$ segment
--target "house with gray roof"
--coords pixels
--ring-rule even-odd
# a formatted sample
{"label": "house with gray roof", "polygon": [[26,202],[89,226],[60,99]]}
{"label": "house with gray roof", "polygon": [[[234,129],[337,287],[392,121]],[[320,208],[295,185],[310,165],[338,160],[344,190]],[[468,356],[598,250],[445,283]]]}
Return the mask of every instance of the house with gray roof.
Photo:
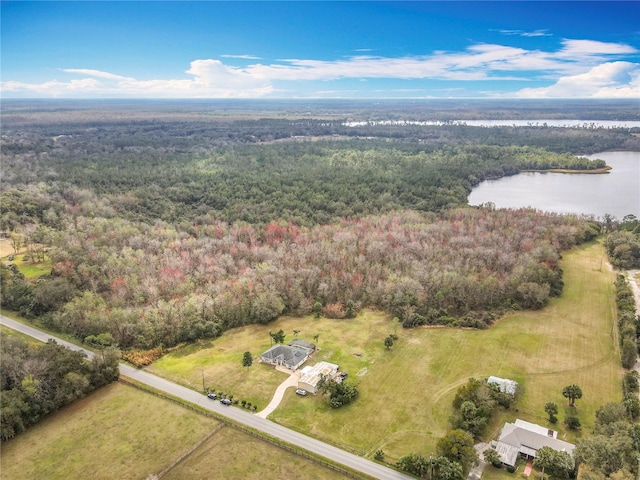
{"label": "house with gray roof", "polygon": [[498,453],[502,462],[506,465],[514,466],[519,454],[532,458],[536,458],[536,454],[538,450],[544,447],[549,447],[557,451],[565,451],[572,456],[576,445],[557,439],[557,432],[542,426],[517,419],[514,423],[505,423],[499,437],[498,442],[492,442],[495,449]]}
{"label": "house with gray roof", "polygon": [[262,362],[276,366],[283,366],[291,370],[297,370],[309,357],[315,350],[315,345],[309,342],[302,340],[293,340],[288,345],[278,344],[274,345],[261,355]]}
{"label": "house with gray roof", "polygon": [[294,339],[287,344],[290,346],[299,348],[303,348],[309,351],[309,353],[313,353],[314,352],[316,348],[315,344],[312,343],[302,339]]}

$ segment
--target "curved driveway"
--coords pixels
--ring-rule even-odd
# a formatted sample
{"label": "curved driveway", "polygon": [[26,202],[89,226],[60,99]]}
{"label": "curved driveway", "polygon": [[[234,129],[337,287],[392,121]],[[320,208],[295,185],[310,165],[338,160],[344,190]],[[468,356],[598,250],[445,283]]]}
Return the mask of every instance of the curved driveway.
{"label": "curved driveway", "polygon": [[255,414],[257,416],[265,419],[278,407],[284,396],[286,389],[292,387],[297,387],[300,376],[300,371],[296,372],[292,372],[288,378],[281,384],[277,388],[269,404],[261,411]]}
{"label": "curved driveway", "polygon": [[[212,401],[202,394],[161,378],[142,370],[137,369],[121,363],[120,368],[121,374],[186,401],[195,404],[246,426],[250,427],[337,463],[375,478],[389,480],[397,479],[408,480],[412,478],[399,472],[284,427],[237,408],[224,406],[216,401]],[[68,348],[85,352],[89,358],[93,358],[94,353],[29,326],[0,315],[0,324],[45,342],[51,338]]]}

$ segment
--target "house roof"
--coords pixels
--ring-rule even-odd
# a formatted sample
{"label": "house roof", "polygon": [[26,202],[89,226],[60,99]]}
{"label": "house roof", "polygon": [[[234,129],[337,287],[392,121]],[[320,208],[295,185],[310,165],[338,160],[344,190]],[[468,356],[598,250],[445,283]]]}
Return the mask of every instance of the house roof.
{"label": "house roof", "polygon": [[308,357],[309,352],[303,348],[294,347],[287,345],[276,344],[270,348],[261,355],[262,360],[269,363],[283,365],[292,370],[296,370]]}
{"label": "house roof", "polygon": [[557,434],[558,432],[548,428],[519,419],[516,419],[515,423],[514,421],[515,426],[523,428],[523,429],[538,433],[538,434],[549,437],[557,438]]}
{"label": "house roof", "polygon": [[308,350],[311,352],[315,351],[316,345],[308,341],[301,339],[295,339],[288,343],[289,346],[303,348]]}
{"label": "house roof", "polygon": [[501,460],[503,464],[514,466],[516,462],[519,453],[519,449],[515,446],[506,443],[500,442],[496,442],[495,449],[499,455]]}
{"label": "house roof", "polygon": [[496,450],[500,455],[502,462],[508,465],[514,465],[516,456],[513,456],[514,449],[521,453],[525,454],[532,457],[536,457],[536,452],[540,449],[546,446],[558,451],[565,451],[572,455],[575,445],[558,439],[554,437],[555,432],[544,427],[517,419],[515,423],[505,423],[496,446]]}

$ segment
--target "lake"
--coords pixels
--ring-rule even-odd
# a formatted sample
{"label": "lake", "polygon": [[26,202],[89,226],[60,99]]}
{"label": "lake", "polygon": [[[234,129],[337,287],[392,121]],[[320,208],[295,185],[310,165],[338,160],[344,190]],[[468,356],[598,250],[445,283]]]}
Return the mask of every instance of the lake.
{"label": "lake", "polygon": [[491,202],[498,208],[510,208],[531,207],[550,212],[584,214],[601,218],[608,213],[621,220],[628,213],[640,217],[640,152],[614,151],[595,154],[587,157],[592,159],[601,158],[613,169],[607,174],[572,174],[527,172],[497,180],[484,181],[474,188],[469,197],[469,205],[475,205]]}
{"label": "lake", "polygon": [[396,126],[400,127],[411,126],[431,126],[462,125],[482,127],[502,127],[506,126],[521,127],[543,127],[566,128],[575,128],[592,129],[596,128],[615,129],[627,129],[640,128],[640,121],[634,120],[627,121],[611,120],[589,120],[567,119],[538,119],[534,120],[526,119],[512,119],[490,120],[458,120],[444,121],[426,120],[422,121],[412,120],[376,120],[354,121],[343,122],[342,126],[352,127],[375,126]]}

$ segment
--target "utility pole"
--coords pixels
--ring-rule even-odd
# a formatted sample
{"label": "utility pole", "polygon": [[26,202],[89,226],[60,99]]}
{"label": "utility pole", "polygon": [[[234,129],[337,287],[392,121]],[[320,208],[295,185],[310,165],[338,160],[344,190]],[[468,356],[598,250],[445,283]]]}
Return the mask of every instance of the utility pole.
{"label": "utility pole", "polygon": [[432,480],[433,480],[433,455],[431,452],[430,457],[430,475],[429,479]]}
{"label": "utility pole", "polygon": [[203,392],[206,392],[205,383],[204,370],[203,368],[201,369],[202,373],[202,378]]}

